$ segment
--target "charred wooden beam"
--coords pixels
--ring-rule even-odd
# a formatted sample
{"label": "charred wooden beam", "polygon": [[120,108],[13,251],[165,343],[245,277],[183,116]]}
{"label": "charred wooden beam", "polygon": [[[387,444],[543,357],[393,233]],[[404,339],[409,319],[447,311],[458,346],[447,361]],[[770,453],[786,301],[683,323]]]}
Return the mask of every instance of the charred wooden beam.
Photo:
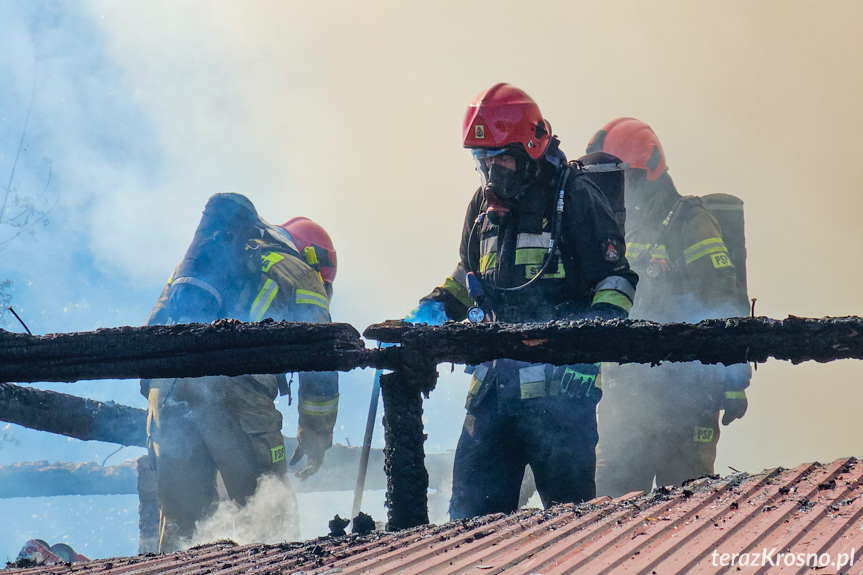
{"label": "charred wooden beam", "polygon": [[76,495],[111,495],[136,493],[137,461],[127,461],[119,465],[104,467],[94,462],[78,463],[69,463],[38,461],[36,462],[22,462],[0,467],[0,498]]}
{"label": "charred wooden beam", "polygon": [[587,321],[563,321],[540,324],[484,324],[448,323],[441,326],[413,325],[397,320],[374,325],[365,330],[364,336],[381,342],[401,344],[403,348],[386,348],[376,351],[375,365],[397,363],[399,358],[393,352],[404,350],[422,350],[426,358],[436,363],[456,363],[474,365],[498,358],[508,358],[537,363],[567,364],[600,362],[639,363],[680,362],[699,360],[704,363],[732,364],[750,362],[763,362],[771,358],[799,363],[805,361],[826,362],[839,359],[863,359],[863,320],[859,316],[815,319],[790,316],[783,321],[761,317],[706,320],[696,324],[673,323],[665,324],[637,320]]}
{"label": "charred wooden beam", "polygon": [[428,496],[429,476],[425,466],[424,443],[425,437],[422,420],[422,394],[434,388],[437,376],[436,365],[425,361],[408,362],[391,373],[381,375],[381,388],[384,406],[385,468],[387,479],[386,505],[388,509],[388,530],[398,530],[428,524]]}
{"label": "charred wooden beam", "polygon": [[499,357],[557,364],[604,361],[649,363],[700,360],[705,363],[762,362],[771,357],[796,363],[811,360],[822,362],[850,358],[863,359],[863,319],[856,317],[814,319],[790,317],[782,321],[765,318],[738,318],[704,321],[697,324],[663,324],[632,320],[557,322],[542,324],[473,324],[451,323],[440,326],[412,325],[397,321],[369,326],[364,335],[385,343],[401,343],[403,348],[366,349],[356,330],[347,324],[309,324],[280,322],[244,323],[226,319],[209,324],[111,328],[90,332],[36,336],[0,331],[0,382],[75,381],[86,379],[124,379],[144,377],[187,377],[332,370],[346,371],[359,367],[397,368],[409,360],[404,354],[415,352],[430,362],[476,364]]}
{"label": "charred wooden beam", "polygon": [[146,411],[112,402],[105,403],[72,395],[42,390],[0,382],[0,420],[37,430],[44,431],[84,440],[96,440],[130,446],[146,446]]}
{"label": "charred wooden beam", "polygon": [[[136,492],[136,461],[127,461],[118,465],[104,467],[95,463],[72,463],[38,461],[34,462],[22,462],[0,467],[0,498],[76,495],[108,495],[141,493],[141,470],[138,471],[138,484]],[[323,466],[315,475],[294,485],[295,490],[300,493],[313,492],[348,491],[353,489],[359,464],[360,448],[334,445],[326,454]],[[453,460],[453,453],[438,453],[425,456],[429,471],[429,484],[439,489],[450,483]],[[384,454],[382,449],[372,449],[366,484],[366,490],[386,489],[387,481],[384,471]],[[296,438],[286,436],[285,441],[289,453],[293,451],[297,442]],[[149,468],[148,455],[138,459],[138,465],[144,464]]]}
{"label": "charred wooden beam", "polygon": [[189,324],[166,326],[122,327],[77,333],[36,336],[0,331],[0,382],[76,381],[80,380],[173,377],[197,377],[211,375],[240,375],[250,373],[281,373],[307,371],[347,370],[367,365],[369,355],[355,327],[343,323],[314,324],[265,321],[260,323],[244,323],[233,320],[220,320],[209,324]]}

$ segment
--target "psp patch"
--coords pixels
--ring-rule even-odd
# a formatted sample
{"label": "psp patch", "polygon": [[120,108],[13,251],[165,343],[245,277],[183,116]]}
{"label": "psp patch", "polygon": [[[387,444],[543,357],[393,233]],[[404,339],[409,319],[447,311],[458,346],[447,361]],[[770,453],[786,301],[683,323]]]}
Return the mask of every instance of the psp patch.
{"label": "psp patch", "polygon": [[613,263],[619,261],[623,252],[621,243],[614,239],[609,238],[604,244],[604,254],[603,256],[606,261]]}
{"label": "psp patch", "polygon": [[710,256],[713,266],[713,267],[717,269],[722,268],[734,267],[732,262],[727,253],[717,253]]}
{"label": "psp patch", "polygon": [[283,445],[277,447],[271,448],[271,455],[273,464],[286,460],[285,448]]}
{"label": "psp patch", "polygon": [[695,427],[694,430],[693,441],[700,443],[709,443],[713,441],[715,430],[709,427],[706,428],[702,427]]}

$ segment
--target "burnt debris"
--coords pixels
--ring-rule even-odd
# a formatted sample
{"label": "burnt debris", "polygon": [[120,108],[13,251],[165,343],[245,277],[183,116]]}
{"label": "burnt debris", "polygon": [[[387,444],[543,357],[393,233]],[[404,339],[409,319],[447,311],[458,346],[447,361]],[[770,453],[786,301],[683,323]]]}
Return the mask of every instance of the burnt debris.
{"label": "burnt debris", "polygon": [[368,355],[357,330],[350,325],[341,323],[318,324],[265,321],[258,323],[245,323],[234,320],[218,320],[210,324],[185,324],[166,326],[121,327],[86,332],[37,336],[0,331],[0,382],[28,382],[173,377],[198,377],[210,375],[241,375],[251,373],[283,373],[305,371],[349,370],[362,365]]}
{"label": "burnt debris", "polygon": [[476,364],[499,358],[560,365],[606,361],[622,363],[700,362],[729,364],[766,361],[770,357],[794,362],[863,358],[863,319],[854,317],[812,319],[791,316],[782,321],[759,317],[706,320],[696,324],[659,324],[640,320],[562,321],[538,324],[470,324],[450,322],[441,326],[415,325],[396,320],[367,327],[363,336],[397,346],[367,349],[357,330],[348,324],[312,324],[265,321],[255,324],[223,319],[212,323],[102,329],[92,332],[36,336],[0,331],[0,419],[81,439],[97,439],[128,445],[144,445],[143,411],[7,384],[11,382],[66,381],[297,372],[302,371],[348,371],[362,366],[393,370],[381,378],[386,446],[384,453],[387,484],[388,529],[403,529],[428,523],[427,496],[429,477],[425,466],[422,400],[436,385],[436,366],[440,363]]}
{"label": "burnt debris", "polygon": [[87,332],[33,336],[0,330],[0,382],[76,381],[80,380],[202,376],[309,371],[347,371],[361,366],[394,369],[420,356],[425,362],[474,365],[500,357],[534,362],[565,364],[603,361],[646,363],[695,361],[729,364],[766,361],[770,357],[795,363],[811,360],[825,362],[840,359],[863,359],[863,319],[857,316],[815,319],[790,316],[783,321],[763,317],[708,320],[695,324],[676,323],[662,324],[639,320],[597,320],[563,321],[535,324],[471,324],[450,322],[441,326],[415,325],[397,320],[371,326],[364,331],[365,337],[402,346],[367,350],[357,330],[346,323],[316,324],[265,321],[257,324],[224,319],[208,324],[111,328]]}
{"label": "burnt debris", "polygon": [[146,411],[112,402],[105,403],[72,395],[47,391],[0,382],[0,420],[24,426],[33,429],[55,433],[84,440],[97,440],[129,446],[146,447]]}

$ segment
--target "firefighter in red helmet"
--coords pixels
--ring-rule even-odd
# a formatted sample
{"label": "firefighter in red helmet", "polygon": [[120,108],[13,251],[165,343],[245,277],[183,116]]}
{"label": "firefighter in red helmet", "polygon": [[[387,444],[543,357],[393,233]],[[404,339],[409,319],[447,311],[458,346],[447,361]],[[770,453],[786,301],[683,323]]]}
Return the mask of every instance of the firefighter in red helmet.
{"label": "firefighter in red helmet", "polygon": [[[470,310],[472,318],[515,323],[563,319],[627,317],[638,281],[625,259],[623,235],[604,192],[588,175],[586,167],[608,166],[617,173],[618,190],[622,189],[622,177],[614,158],[601,154],[569,164],[535,102],[524,91],[507,84],[497,84],[479,94],[468,107],[463,126],[463,142],[475,161],[481,184],[469,204],[464,223],[458,264],[452,275],[423,300],[409,319],[433,318],[463,320]],[[595,409],[602,393],[597,364],[556,366],[501,359],[471,368],[472,377],[466,405],[467,413],[455,457],[450,517],[454,519],[515,510],[526,465],[531,465],[543,504],[586,501],[594,497],[595,448],[597,440]]]}
{"label": "firefighter in red helmet", "polygon": [[[734,246],[742,243],[742,211],[740,211],[739,242],[731,242],[735,225],[723,230],[709,209],[715,196],[680,196],[668,172],[665,154],[657,136],[648,124],[629,117],[613,120],[596,133],[586,151],[609,153],[619,157],[625,164],[626,256],[641,280],[631,313],[634,318],[663,322],[697,322],[704,319],[746,315],[748,310],[744,271],[745,262]],[[695,363],[674,363],[655,366],[632,364],[604,366],[604,400],[599,409],[600,435],[597,487],[599,494],[615,496],[634,491],[649,491],[653,485],[678,485],[687,480],[713,474],[719,433],[719,412],[724,411],[722,423],[726,425],[745,414],[747,403],[745,392],[751,375],[747,365],[720,366]],[[742,203],[724,201],[721,206],[723,215],[742,208]]]}
{"label": "firefighter in red helmet", "polygon": [[[191,544],[196,525],[213,511],[217,502],[216,473],[220,475],[230,499],[243,506],[255,492],[263,477],[281,478],[278,502],[266,525],[282,525],[284,529],[258,535],[274,542],[297,537],[296,498],[285,478],[288,466],[282,429],[282,416],[273,402],[279,394],[291,393],[285,375],[247,375],[194,378],[142,380],[142,392],[148,399],[148,443],[157,474],[160,515],[160,552],[175,551]],[[216,194],[209,200],[193,240],[150,315],[147,325],[212,321],[223,317],[255,322],[268,318],[290,321],[330,322],[329,306],[336,269],[336,254],[325,230],[307,218],[296,218],[281,226],[270,225],[260,217],[249,199],[239,194]],[[334,372],[299,373],[298,409],[299,413],[298,443],[290,462],[291,466],[307,459],[296,475],[303,479],[318,471],[331,442],[338,409],[338,374]]]}

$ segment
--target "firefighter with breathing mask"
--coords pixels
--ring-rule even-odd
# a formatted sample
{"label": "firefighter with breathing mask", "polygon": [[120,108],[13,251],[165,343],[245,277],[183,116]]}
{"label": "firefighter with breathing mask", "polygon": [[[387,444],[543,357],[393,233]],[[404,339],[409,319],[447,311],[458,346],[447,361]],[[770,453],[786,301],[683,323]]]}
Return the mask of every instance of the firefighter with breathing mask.
{"label": "firefighter with breathing mask", "polygon": [[[249,501],[263,476],[285,477],[287,469],[281,414],[273,404],[278,394],[291,394],[285,375],[246,375],[175,379],[142,380],[142,392],[148,399],[148,444],[156,466],[160,515],[160,552],[175,551],[188,544],[197,524],[214,510],[218,499],[216,473],[220,473],[228,497],[241,506]],[[228,193],[211,196],[188,252],[164,289],[146,324],[207,323],[222,317],[254,322],[269,319],[320,323],[330,321],[329,306],[337,262],[331,239],[323,228],[307,218],[295,218],[278,227],[261,220],[251,202],[243,195]],[[291,466],[306,457],[306,464],[296,474],[304,479],[317,471],[331,442],[338,409],[338,373],[312,372],[299,374],[298,408],[299,412],[298,445],[291,459]],[[298,536],[295,496],[285,482],[281,500],[272,502],[273,515],[284,514],[284,531],[268,534],[275,542]]]}
{"label": "firefighter with breathing mask", "polygon": [[[613,120],[596,133],[586,149],[588,153],[605,152],[619,157],[625,164],[626,256],[641,278],[631,317],[661,322],[696,322],[706,319],[748,315],[749,310],[745,282],[745,250],[743,246],[742,202],[732,196],[717,193],[703,198],[680,196],[669,174],[663,149],[652,127],[636,119],[626,117]],[[719,414],[722,409],[724,426],[744,415],[748,406],[745,391],[750,379],[750,367],[744,363],[727,367],[694,363],[667,363],[655,366],[634,364],[604,366],[604,400],[599,409],[600,437],[597,488],[600,495],[618,496],[633,491],[651,491],[654,479],[658,486],[678,485],[687,480],[713,474],[719,433]],[[714,212],[727,223],[727,229],[721,229]]]}
{"label": "firefighter with breathing mask", "polygon": [[[606,169],[620,191],[623,179],[615,158],[600,153],[569,164],[535,102],[522,90],[502,82],[480,93],[469,106],[463,123],[463,143],[474,158],[482,183],[467,208],[456,271],[422,301],[407,320],[420,321],[471,318],[515,323],[588,318],[620,318],[628,316],[638,279],[627,263],[622,233],[604,189],[597,185],[599,173]],[[543,504],[584,501],[594,497],[595,447],[597,442],[596,405],[601,396],[598,364],[556,366],[502,359],[474,367],[466,405],[467,413],[455,456],[450,516],[454,519],[516,509],[526,465],[531,465]]]}

